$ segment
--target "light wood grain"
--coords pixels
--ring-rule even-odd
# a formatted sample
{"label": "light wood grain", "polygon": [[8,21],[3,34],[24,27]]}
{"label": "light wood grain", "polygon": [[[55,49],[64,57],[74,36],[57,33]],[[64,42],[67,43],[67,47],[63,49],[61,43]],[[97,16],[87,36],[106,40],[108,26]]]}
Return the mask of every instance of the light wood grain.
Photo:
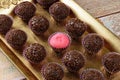
{"label": "light wood grain", "polygon": [[[10,61],[8,58],[7,56],[6,58],[6,54],[5,56],[2,50],[0,50],[0,80],[12,80],[19,79],[19,80],[24,78],[24,77],[16,68]],[[18,75],[15,75],[16,74]]]}
{"label": "light wood grain", "polygon": [[116,14],[115,14],[108,16],[100,18],[99,18],[108,29],[109,29],[120,38],[120,13]]}
{"label": "light wood grain", "polygon": [[92,15],[95,17],[100,17],[108,15],[114,13],[120,12],[120,0],[74,0],[82,7]]}

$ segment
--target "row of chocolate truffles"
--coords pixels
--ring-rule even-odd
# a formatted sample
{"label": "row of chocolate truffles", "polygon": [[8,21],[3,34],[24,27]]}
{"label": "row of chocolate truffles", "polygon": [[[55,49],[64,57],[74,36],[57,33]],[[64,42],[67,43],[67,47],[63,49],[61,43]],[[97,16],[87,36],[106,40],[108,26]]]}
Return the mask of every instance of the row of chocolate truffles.
{"label": "row of chocolate truffles", "polygon": [[[82,40],[82,45],[84,48],[88,56],[91,56],[89,57],[97,55],[104,45],[104,41],[102,37],[95,33],[89,33],[91,34],[87,34]],[[49,44],[53,49],[56,53],[62,53],[62,51],[66,50],[70,45],[71,41],[70,36],[68,34],[64,33],[56,32],[58,33],[54,33],[49,37],[48,42]],[[67,53],[66,53],[63,58],[64,59],[63,62],[66,66],[68,70],[68,71],[72,72],[75,72],[75,70],[77,71],[81,68],[82,68],[85,62],[83,61],[85,61],[83,56],[81,54],[81,59],[79,54],[78,56],[77,53],[81,53],[76,51],[72,51]],[[111,52],[109,53],[108,53],[103,57],[102,62],[103,66],[104,66],[106,71],[112,74],[117,72],[120,71],[120,67],[119,63],[120,65],[119,59],[120,61],[120,54],[115,52]],[[67,64],[67,60],[71,60],[68,62]],[[79,68],[77,67],[76,66],[79,66]],[[74,63],[75,62],[76,60],[76,63]],[[82,61],[84,62],[79,62]],[[75,65],[73,66],[71,65]],[[72,62],[73,60],[73,63]],[[78,63],[80,64],[77,64]],[[70,66],[72,67],[69,67]],[[73,71],[72,70],[73,68]]]}
{"label": "row of chocolate truffles", "polygon": [[[71,50],[71,51],[66,52],[63,57],[62,60],[62,62],[69,72],[75,74],[73,73],[77,73],[81,70],[80,69],[84,67],[85,63],[85,58],[80,51],[75,50]],[[42,75],[45,80],[62,80],[62,79],[64,76],[64,68],[63,70],[62,65],[60,65],[57,63],[53,63],[49,62],[51,63],[46,64],[42,67],[41,72]],[[118,62],[120,59],[120,54],[115,52],[111,52],[104,55],[104,57],[102,59],[102,63],[106,72],[111,73],[109,74],[114,74],[120,71],[120,62]],[[44,47],[40,48],[44,50],[42,50],[41,51],[42,53],[38,55],[39,54],[32,53],[35,52],[39,52],[40,50],[35,50],[38,48],[35,48],[39,45],[36,44],[32,44],[32,45],[25,49],[23,53],[24,57],[29,61],[35,64],[38,63],[39,63],[43,60],[46,55],[45,50],[42,48]],[[105,80],[105,78],[102,72],[98,70],[94,69],[87,69],[80,73],[80,80],[98,80],[96,79],[101,80]],[[33,50],[34,48],[34,51],[32,51]],[[34,45],[38,45],[36,46]]]}
{"label": "row of chocolate truffles", "polygon": [[[66,29],[69,35],[58,32],[53,34],[49,37],[49,43],[52,48],[57,52],[61,52],[60,51],[65,49],[70,46],[71,40],[70,35],[73,38],[81,36],[85,31],[86,29],[86,25],[78,19],[76,18],[72,18],[72,19],[67,22],[69,23],[66,23]],[[87,35],[82,41],[82,44],[85,49],[90,55],[94,55],[95,54],[103,47],[104,43],[103,39],[98,35],[96,34],[91,34]],[[26,34],[22,31],[18,30],[13,30],[9,31],[6,35],[6,39],[9,44],[13,47],[17,49],[23,45],[24,45],[25,42],[27,38]],[[41,16],[34,16],[29,22],[29,26],[35,34],[39,35],[44,32],[48,29],[49,23],[47,19]],[[0,21],[5,23],[7,24],[11,24],[11,25],[8,26],[11,26],[12,25],[12,20],[8,16],[4,15],[0,15],[1,20]],[[7,26],[4,27],[5,24],[3,25],[2,23],[0,30],[1,28],[1,33],[5,31],[5,27],[9,27]],[[6,21],[2,21],[2,17],[6,18],[4,19],[8,18],[8,20]],[[5,33],[9,30],[10,29],[7,29]],[[44,25],[45,24],[47,25]],[[20,38],[22,39],[19,39]]]}
{"label": "row of chocolate truffles", "polygon": [[[84,47],[85,51],[88,55],[93,56],[95,55],[103,48],[104,44],[104,39],[102,37],[95,33],[90,33],[85,36],[83,38],[81,42],[82,42],[82,46]],[[70,36],[69,35],[69,34],[62,32],[56,32],[52,34],[51,34],[48,39],[48,42],[49,44],[56,53],[61,53],[65,50],[70,46],[72,41]]]}
{"label": "row of chocolate truffles", "polygon": [[[66,43],[61,44],[63,43],[60,44],[65,46],[62,47],[67,48],[68,44],[72,43],[71,42],[71,38],[70,37],[74,38],[79,38],[86,30],[86,26],[83,22],[76,18],[73,18],[71,19],[66,23],[66,27],[65,28],[69,35],[68,35],[66,35],[68,39],[65,40],[68,40],[66,44],[67,45],[63,45]],[[29,24],[29,26],[33,32],[37,35],[41,35],[43,33],[47,30],[49,26],[49,22],[45,17],[41,16],[34,16],[34,17],[30,19]],[[2,25],[0,27],[0,31],[1,35],[2,33],[6,34],[8,31],[8,34],[6,36],[8,35],[9,37],[6,38],[8,38],[11,36],[15,36],[16,38],[23,35],[23,37],[24,35],[26,40],[26,34],[23,32],[25,34],[17,33],[17,30],[13,30],[9,31],[13,23],[12,19],[8,16],[6,15],[0,15],[0,22]],[[51,41],[51,39],[55,38],[51,36],[53,35],[51,35],[49,39],[50,43],[51,47],[52,46]],[[55,35],[62,36],[60,35],[58,33],[56,34]],[[20,32],[19,29],[18,32]],[[15,34],[13,35],[10,34]],[[64,33],[63,35],[65,35]],[[70,36],[69,38],[69,36],[70,34]],[[9,40],[8,42],[10,42]]]}
{"label": "row of chocolate truffles", "polygon": [[[14,13],[24,21],[27,22],[34,16],[36,11],[36,7],[33,3],[26,1],[25,1],[21,3],[16,6],[14,10]],[[66,17],[70,14],[70,10],[64,3],[60,2],[52,1],[54,2],[56,3],[54,3],[50,6],[49,11],[50,15],[57,21],[60,22],[58,21],[62,21],[66,18],[68,18]]]}
{"label": "row of chocolate truffles", "polygon": [[[64,64],[69,72],[74,73],[78,72],[85,64],[85,59],[81,52],[76,50],[72,50],[70,51],[65,53],[63,58],[62,59],[63,64]],[[23,52],[23,56],[31,63],[36,64],[38,64],[44,60],[46,56],[46,52],[45,48],[41,45],[37,43],[33,43],[35,44],[32,44],[25,48]],[[53,62],[55,63],[51,62],[53,63],[49,62],[51,63],[46,64],[42,66],[41,73],[44,79],[47,80],[62,80],[64,76],[64,70],[60,64]],[[85,80],[86,78],[88,79],[92,78],[93,80],[97,79],[100,80],[104,80],[104,76],[103,75],[99,70],[91,69],[87,71],[83,71],[80,75],[80,79],[81,78],[84,80]],[[87,76],[89,73],[97,73],[95,74],[90,74],[92,76]],[[84,79],[84,78],[85,74],[86,76],[87,77]]]}
{"label": "row of chocolate truffles", "polygon": [[[83,22],[81,21],[77,18],[72,18],[66,22],[65,27],[66,32],[70,35],[72,39],[77,40],[78,40],[80,36],[82,36],[87,29],[87,25]],[[48,30],[49,26],[49,21],[47,20],[48,19],[43,16],[39,16],[41,15],[37,16],[33,16],[28,23],[29,26],[33,33],[37,35],[37,36],[41,36],[42,35]]]}
{"label": "row of chocolate truffles", "polygon": [[[102,47],[104,43],[103,42],[102,38],[101,38],[95,34],[91,34],[93,35],[88,35],[84,41],[83,39],[83,43],[82,41],[84,47],[88,53],[92,54],[93,53],[97,53]],[[81,36],[85,31],[87,26],[83,22],[76,18],[72,18],[74,19],[69,20],[67,24],[66,22],[66,29],[69,35],[73,38]],[[49,23],[47,19],[41,16],[37,17],[39,16],[34,16],[29,22],[29,26],[34,33],[38,35],[39,35],[44,32],[48,29]],[[4,25],[1,25],[1,33],[5,32],[5,33],[9,30],[12,25],[13,21],[12,23],[12,19],[9,18],[11,17],[5,16],[7,15],[2,15],[0,16],[1,18],[1,23],[4,22]],[[16,31],[13,30],[12,32],[12,30],[5,36],[9,35],[7,36],[9,37],[5,37],[7,38],[5,39],[8,40],[9,43],[10,44],[15,48],[16,48],[18,47],[14,47],[11,43],[12,43],[12,40],[11,42],[9,41],[11,40],[7,39],[8,38],[10,38],[12,36],[16,36],[16,38],[20,36],[21,34],[18,36],[17,37],[18,32],[17,34],[13,33]],[[61,44],[61,42],[57,42],[62,45],[63,45],[66,43],[66,44],[67,45],[63,46],[63,49],[62,50],[68,47],[71,42],[70,38],[71,39],[68,35],[67,37],[69,38],[65,40],[67,41],[67,43],[65,41],[65,43]],[[25,33],[21,35],[25,35],[25,37],[23,37],[25,40],[22,41],[21,44],[21,45],[19,44],[20,46],[23,45],[24,43],[23,41],[26,41],[26,34]],[[51,46],[52,46],[52,44],[53,44],[51,39],[55,38],[50,36],[49,41]],[[56,50],[54,49],[61,51],[58,49],[57,48],[55,45],[56,48],[54,48],[54,46],[53,45],[54,50]],[[5,17],[5,19],[7,18],[9,20],[5,21],[3,20]],[[11,24],[9,26],[5,26],[5,27],[3,26],[7,24]],[[25,3],[31,3],[29,2],[22,2]],[[10,33],[13,34],[15,35],[10,35]],[[16,42],[17,45],[19,42]],[[93,47],[95,46],[95,48],[91,48]],[[2,19],[3,16],[4,16],[4,18]],[[14,39],[13,43],[15,41]],[[56,35],[59,33],[55,34]],[[22,4],[21,2],[20,4]],[[59,34],[58,36],[60,36]],[[47,25],[44,25],[45,24]],[[92,38],[89,38],[90,37]],[[93,39],[95,40],[92,40]],[[93,41],[95,42],[92,42]]]}
{"label": "row of chocolate truffles", "polygon": [[[49,21],[43,16],[34,16],[34,14],[36,10],[35,6],[30,2],[26,1],[24,2],[23,2],[17,5],[14,10],[15,14],[19,16],[21,18],[26,21],[27,19],[28,23],[28,24],[30,28],[36,35],[41,35],[45,33],[43,32],[46,32],[49,27]],[[73,18],[69,20],[66,24],[65,28],[68,33],[73,39],[77,39],[78,38],[86,31],[87,25],[83,22],[76,18]],[[56,3],[55,2],[51,10],[50,8],[50,11],[49,11],[52,16],[56,16],[55,15],[59,17],[61,20],[60,15],[61,15],[64,17],[64,16],[65,14],[65,11],[70,12],[69,11],[69,8],[67,9],[67,6],[64,5],[66,4],[59,2]],[[12,19],[6,15],[2,16],[4,15],[0,15],[0,21],[2,25],[0,27],[1,27],[0,29],[0,33],[4,34],[8,33],[6,32],[9,31],[13,23]],[[58,6],[56,10],[56,6],[55,8],[54,5]],[[68,13],[65,18],[70,14]],[[60,10],[64,10],[64,11],[58,11]],[[65,6],[63,8],[61,6]],[[65,10],[64,8],[65,7],[66,7]],[[62,14],[63,13],[64,15],[63,15]],[[60,9],[59,8],[60,6]]]}
{"label": "row of chocolate truffles", "polygon": [[[42,67],[41,72],[42,75],[44,80],[63,80],[64,76],[64,71],[61,65],[57,63],[53,62],[46,64]],[[79,74],[79,79],[82,80],[105,80],[105,78],[102,72],[96,69],[90,68],[85,70],[84,70],[80,73]]]}
{"label": "row of chocolate truffles", "polygon": [[[62,60],[62,62],[69,72],[75,74],[73,73],[78,73],[83,66],[84,68],[85,62],[85,58],[80,51],[75,50],[71,50],[71,51],[66,52],[63,57]],[[39,63],[43,60],[44,60],[44,59],[46,55],[45,49],[38,44],[37,43],[33,43],[35,44],[32,44],[23,51],[23,54],[26,59],[30,62],[34,64]],[[62,79],[64,76],[64,70],[61,65],[60,65],[57,63],[53,63],[49,62],[51,63],[46,64],[42,67],[41,72],[42,75],[45,80],[62,80]],[[104,55],[104,57],[102,59],[102,63],[106,72],[113,74],[119,72],[120,70],[120,66],[118,61],[120,60],[120,54],[115,52],[111,52]],[[96,79],[101,80],[105,80],[105,78],[102,72],[96,69],[89,69],[82,71],[80,74],[80,80],[98,80]],[[40,51],[41,49],[41,53],[40,55]],[[39,50],[37,49],[42,48]],[[39,54],[36,54],[37,53]]]}
{"label": "row of chocolate truffles", "polygon": [[[81,52],[77,51],[73,50],[75,51],[66,52],[63,57],[62,61],[64,65],[65,65],[68,70],[68,71],[73,73],[79,71],[79,69],[83,67],[85,63],[85,59],[83,55],[82,56]],[[46,56],[46,52],[45,48],[41,45],[37,43],[33,43],[35,44],[32,44],[24,49],[23,54],[24,57],[29,61],[33,63],[39,63],[44,60]],[[102,63],[106,71],[112,74],[117,72],[120,71],[120,67],[119,63],[120,65],[119,59],[120,61],[120,54],[118,53],[112,52],[107,54],[103,57],[102,62]],[[22,47],[22,45],[24,45],[27,39],[27,37],[25,33],[26,32],[24,32],[20,30],[15,29],[11,30],[7,33],[5,37],[7,41],[13,48],[17,49]],[[51,43],[50,47],[51,45],[56,52],[56,49],[61,51],[65,50],[68,46],[69,44],[70,46],[70,38],[66,33],[58,32],[53,34],[49,37],[51,38],[53,42],[50,42],[50,38],[48,41],[50,45]],[[96,43],[96,40],[95,42],[93,38],[91,41]],[[86,36],[92,35],[94,34],[89,34]],[[101,38],[100,37],[98,38],[94,38],[97,39]],[[92,52],[92,56],[93,55],[94,52]],[[63,44],[66,43],[66,45]],[[88,44],[87,44],[88,46],[90,45]],[[94,45],[96,46],[95,43]],[[52,39],[51,37],[52,35]],[[61,41],[61,45],[60,43]],[[95,55],[97,53],[94,54]],[[98,43],[97,44],[98,46]]]}
{"label": "row of chocolate truffles", "polygon": [[[73,40],[74,38],[77,39],[85,32],[87,27],[86,24],[83,23],[83,22],[76,18],[73,18],[69,20],[66,24],[65,28],[68,33],[72,38]],[[30,28],[36,35],[40,35],[44,34],[45,30],[46,32],[49,27],[49,22],[45,17],[41,16],[35,16],[31,18],[28,24]],[[12,18],[6,15],[1,14],[0,17],[0,24],[1,22],[0,28],[0,32],[1,34],[5,34],[11,29],[13,22]]]}
{"label": "row of chocolate truffles", "polygon": [[[14,10],[14,13],[24,21],[29,23],[28,24],[30,28],[33,32],[34,33],[37,35],[41,35],[45,33],[43,32],[46,32],[49,27],[49,21],[43,16],[38,15],[40,16],[34,16],[35,14],[36,8],[34,4],[30,2],[26,1],[24,2],[23,2],[17,5]],[[52,5],[51,6],[49,9],[50,15],[57,21],[61,21],[65,19],[69,14],[70,10],[64,3],[54,1],[57,2]],[[66,15],[65,13],[66,11]]]}

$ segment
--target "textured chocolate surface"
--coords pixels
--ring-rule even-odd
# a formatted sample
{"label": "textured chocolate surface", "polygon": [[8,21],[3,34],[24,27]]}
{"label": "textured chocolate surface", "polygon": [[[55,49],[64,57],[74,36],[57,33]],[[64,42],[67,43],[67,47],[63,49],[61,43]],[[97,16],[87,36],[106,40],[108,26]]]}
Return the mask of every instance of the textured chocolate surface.
{"label": "textured chocolate surface", "polygon": [[89,55],[93,55],[97,53],[103,46],[104,44],[104,40],[98,35],[94,33],[92,33],[87,35],[83,38],[82,43],[82,44],[85,49]]}
{"label": "textured chocolate surface", "polygon": [[77,18],[73,18],[71,19],[67,22],[65,27],[67,32],[68,32],[68,33],[73,39],[76,38],[80,37],[86,30],[87,29],[87,25],[83,22],[81,21]]}
{"label": "textured chocolate surface", "polygon": [[15,49],[22,49],[23,45],[26,43],[27,37],[26,33],[24,31],[16,29],[14,29],[10,30],[6,35],[5,38],[6,40],[10,45],[12,47]]}
{"label": "textured chocolate surface", "polygon": [[0,14],[0,33],[2,34],[6,34],[10,29],[12,27],[13,21],[9,16],[2,14]]}
{"label": "textured chocolate surface", "polygon": [[26,1],[24,2],[23,2],[17,5],[14,10],[14,13],[20,17],[20,18],[26,22],[27,22],[31,19],[30,18],[34,16],[36,9],[36,7],[30,2]]}
{"label": "textured chocolate surface", "polygon": [[42,34],[46,31],[47,31],[47,30],[49,27],[49,22],[45,17],[41,16],[35,16],[31,18],[29,22],[29,26],[33,32],[37,35],[41,35]]}
{"label": "textured chocolate surface", "polygon": [[100,70],[94,69],[86,69],[88,70],[84,70],[80,75],[80,80],[105,80],[105,78],[102,73],[103,72],[98,71]]}
{"label": "textured chocolate surface", "polygon": [[50,6],[51,5],[56,2],[60,0],[35,0],[42,6],[44,7],[42,8],[49,8]]}
{"label": "textured chocolate surface", "polygon": [[51,62],[53,63],[49,63],[43,66],[41,71],[42,75],[45,80],[62,80],[62,79],[64,75],[63,69],[62,68],[59,64],[55,63]]}
{"label": "textured chocolate surface", "polygon": [[83,67],[85,63],[85,60],[82,54],[81,53],[81,52],[74,50],[72,51],[66,52],[66,53],[63,58],[62,61],[68,70],[68,71],[72,72],[76,72],[80,70],[79,69]]}
{"label": "textured chocolate surface", "polygon": [[58,22],[63,20],[69,15],[70,11],[70,10],[65,4],[60,2],[58,2],[54,3],[54,4],[50,6],[49,11],[50,15],[57,21],[58,21]]}
{"label": "textured chocolate surface", "polygon": [[25,48],[23,52],[23,56],[29,61],[32,63],[39,63],[44,60],[44,59],[46,56],[46,52],[45,48],[41,45],[37,43],[34,43]]}
{"label": "textured chocolate surface", "polygon": [[110,73],[115,73],[120,71],[120,54],[115,52],[110,52],[107,54],[105,54],[102,60],[103,66],[106,68],[104,69]]}

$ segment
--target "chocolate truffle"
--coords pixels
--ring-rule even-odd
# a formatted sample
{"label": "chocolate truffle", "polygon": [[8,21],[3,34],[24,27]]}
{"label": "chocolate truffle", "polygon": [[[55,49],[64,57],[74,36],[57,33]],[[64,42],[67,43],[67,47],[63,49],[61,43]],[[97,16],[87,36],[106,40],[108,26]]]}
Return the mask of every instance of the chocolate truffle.
{"label": "chocolate truffle", "polygon": [[36,63],[36,64],[41,62],[42,61],[43,61],[46,56],[46,51],[44,47],[40,44],[36,43],[32,43],[34,44],[31,44],[27,47],[25,48],[23,52],[23,56],[30,62],[32,63]]}
{"label": "chocolate truffle", "polygon": [[103,73],[96,69],[86,69],[88,70],[84,70],[80,75],[80,80],[105,80],[105,78],[103,74]]}
{"label": "chocolate truffle", "polygon": [[65,65],[69,72],[75,73],[79,71],[79,69],[83,67],[85,63],[85,60],[82,54],[80,54],[82,53],[76,50],[71,50],[73,51],[65,52],[67,53],[63,56],[62,61],[64,65]]}
{"label": "chocolate truffle", "polygon": [[68,32],[68,33],[73,39],[77,39],[86,31],[87,25],[83,22],[81,21],[77,18],[73,18],[71,19],[67,22],[65,27],[67,32]]}
{"label": "chocolate truffle", "polygon": [[0,33],[2,34],[6,34],[10,29],[13,23],[13,21],[9,16],[2,14],[0,14]]}
{"label": "chocolate truffle", "polygon": [[41,35],[42,34],[46,31],[47,31],[47,30],[49,26],[49,22],[45,17],[41,16],[35,16],[31,18],[29,22],[29,26],[33,32],[37,35]]}
{"label": "chocolate truffle", "polygon": [[20,17],[20,19],[21,17],[23,21],[27,22],[31,19],[30,18],[34,16],[36,9],[36,7],[30,2],[27,1],[23,2],[17,5],[14,10],[14,13]]}
{"label": "chocolate truffle", "polygon": [[62,80],[62,79],[64,76],[64,72],[62,68],[59,64],[52,62],[53,63],[49,63],[43,66],[41,70],[41,73],[44,79],[47,80]]}
{"label": "chocolate truffle", "polygon": [[94,55],[99,52],[100,49],[101,51],[102,46],[103,48],[104,42],[103,38],[99,36],[99,35],[95,33],[92,33],[87,35],[83,38],[82,43],[82,44],[86,51],[88,55]]}
{"label": "chocolate truffle", "polygon": [[115,73],[120,71],[120,53],[112,52],[108,52],[110,53],[105,54],[103,58],[102,59],[102,63],[106,71],[110,73]]}
{"label": "chocolate truffle", "polygon": [[54,3],[54,4],[50,6],[49,11],[50,15],[57,21],[58,21],[58,22],[63,20],[69,15],[70,11],[70,10],[65,4],[60,2],[58,2]]}
{"label": "chocolate truffle", "polygon": [[26,43],[27,37],[26,33],[24,31],[16,29],[13,29],[8,32],[7,33],[5,36],[6,41],[10,44],[10,46],[14,48],[15,49],[19,49],[20,51],[25,43]]}
{"label": "chocolate truffle", "polygon": [[48,40],[49,45],[52,47],[55,52],[59,53],[66,49],[67,48],[68,48],[71,42],[71,38],[69,37],[70,36],[65,33],[61,32],[56,32],[51,35],[50,36]]}
{"label": "chocolate truffle", "polygon": [[60,0],[35,0],[42,6],[44,7],[42,8],[49,8],[50,6],[51,5],[56,2]]}

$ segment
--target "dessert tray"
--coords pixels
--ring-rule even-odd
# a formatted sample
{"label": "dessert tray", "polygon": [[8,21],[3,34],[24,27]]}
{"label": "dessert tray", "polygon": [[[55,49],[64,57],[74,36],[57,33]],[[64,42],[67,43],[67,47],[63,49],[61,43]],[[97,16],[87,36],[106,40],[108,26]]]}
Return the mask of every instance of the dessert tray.
{"label": "dessert tray", "polygon": [[[65,22],[59,23],[55,22],[53,18],[50,15],[47,10],[43,9],[38,3],[35,3],[37,10],[35,14],[44,16],[49,20],[50,24],[50,26],[47,32],[45,32],[45,36],[43,37],[39,37],[34,34],[30,29],[27,24],[22,21],[19,17],[13,14],[13,10],[15,6],[14,4],[9,7],[9,9],[0,9],[0,13],[2,14],[6,14],[12,16],[14,22],[12,28],[19,29],[25,31],[27,35],[28,39],[26,44],[34,43],[38,43],[44,46],[47,52],[47,56],[45,60],[40,64],[31,64],[22,56],[22,52],[19,51],[12,48],[6,41],[4,37],[4,35],[0,35],[0,48],[3,52],[19,70],[20,72],[24,74],[27,80],[43,80],[40,71],[42,65],[49,62],[56,62],[62,65],[63,65],[61,62],[61,58],[58,58],[55,54],[51,47],[49,46],[48,42],[48,38],[50,35],[51,34],[55,32],[65,32],[64,28]],[[86,59],[85,65],[81,70],[89,68],[93,68],[98,69],[102,72],[105,73],[105,72],[101,63],[101,59],[103,55],[109,52],[114,51],[120,53],[120,39],[111,32],[106,28],[98,21],[95,19],[88,13],[83,9],[73,0],[59,0],[68,6],[71,10],[71,14],[68,16],[66,20],[68,20],[71,18],[76,17],[88,24],[89,26],[87,30],[82,36],[81,38],[83,38],[86,34],[91,33],[96,33],[103,37],[105,41],[105,45],[99,53],[100,53],[97,58],[91,59],[92,60]],[[74,40],[71,45],[67,50],[67,51],[71,50],[75,50],[75,49],[80,51],[84,54],[84,50],[81,44],[81,41],[75,42]],[[65,75],[63,79],[64,80],[79,80],[79,77],[76,76],[71,73],[68,72],[65,67],[63,67],[64,69]],[[120,72],[117,73],[110,78],[113,80],[120,80]],[[26,0],[31,2],[33,1],[31,0]],[[25,0],[23,0],[18,1],[21,2]],[[54,25],[54,29],[53,27]]]}

